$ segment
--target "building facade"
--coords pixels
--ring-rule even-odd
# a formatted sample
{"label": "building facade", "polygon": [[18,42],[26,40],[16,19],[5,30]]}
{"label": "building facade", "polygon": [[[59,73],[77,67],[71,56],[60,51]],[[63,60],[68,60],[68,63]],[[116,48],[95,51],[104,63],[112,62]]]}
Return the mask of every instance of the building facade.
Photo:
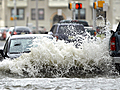
{"label": "building facade", "polygon": [[[17,25],[18,26],[25,26],[27,25],[31,27],[36,27],[36,5],[38,5],[38,11],[37,9],[38,15],[37,13],[38,23],[38,27],[45,27],[48,32],[53,24],[58,22],[63,19],[72,19],[73,17],[73,10],[69,10],[68,7],[68,3],[72,2],[73,3],[82,3],[82,9],[78,10],[75,10],[76,15],[75,18],[77,19],[84,20],[88,21],[89,25],[93,26],[93,1],[95,0],[38,0],[38,3],[36,3],[36,0],[0,0],[0,27],[5,27],[5,26],[9,27]],[[104,0],[107,4],[108,2],[108,10],[106,14],[107,22],[108,20],[111,26],[111,29],[119,22],[120,18],[120,11],[119,13],[120,7],[119,8],[120,2],[120,0]],[[101,14],[97,14],[97,18],[98,17],[96,22],[97,26],[101,25],[100,22],[104,22],[104,18],[103,20],[100,16],[105,15],[99,10],[96,12]],[[13,15],[15,15],[14,10],[16,4],[16,16]],[[99,19],[100,18],[102,19]]]}

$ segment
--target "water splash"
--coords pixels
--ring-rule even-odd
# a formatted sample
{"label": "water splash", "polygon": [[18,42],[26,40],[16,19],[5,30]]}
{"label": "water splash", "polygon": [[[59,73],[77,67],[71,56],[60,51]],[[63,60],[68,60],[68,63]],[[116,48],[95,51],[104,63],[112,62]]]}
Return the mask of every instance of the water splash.
{"label": "water splash", "polygon": [[[58,40],[56,43],[56,40],[42,39],[35,39],[33,45],[38,47],[31,48],[31,52],[29,53],[22,54],[20,57],[12,60],[8,59],[6,59],[1,62],[0,63],[0,71],[4,72],[8,74],[13,74],[25,77],[90,77],[102,75],[111,75],[115,74],[116,75],[117,73],[114,66],[112,62],[112,58],[109,55],[109,41],[110,35],[108,27],[105,28],[107,35],[106,33],[106,37],[102,38],[95,37],[91,39],[92,36],[87,32],[85,31],[79,33],[83,33],[83,35],[76,35],[76,33],[72,31],[75,29],[72,27],[70,28],[73,30],[68,30],[71,32],[67,33],[69,32],[66,33],[75,37],[73,38],[76,39],[76,42],[71,43],[67,43],[63,40]],[[80,46],[77,49],[76,46],[75,48],[76,44]]]}
{"label": "water splash", "polygon": [[97,40],[91,39],[88,43],[88,38],[84,39],[83,43],[81,44],[80,48],[75,48],[73,44],[74,43],[64,43],[64,41],[59,41],[58,39],[57,43],[55,40],[51,41],[46,40],[48,39],[37,40],[33,43],[36,45],[36,43],[38,47],[32,48],[30,53],[23,54],[22,56],[13,60],[7,59],[6,59],[1,62],[0,63],[0,71],[8,72],[12,74],[17,74],[21,76],[28,77],[86,77],[100,75],[106,75],[115,74],[116,72],[114,67],[112,63],[112,59],[109,55],[108,47],[109,39],[107,36],[106,38],[102,39],[95,39]]}

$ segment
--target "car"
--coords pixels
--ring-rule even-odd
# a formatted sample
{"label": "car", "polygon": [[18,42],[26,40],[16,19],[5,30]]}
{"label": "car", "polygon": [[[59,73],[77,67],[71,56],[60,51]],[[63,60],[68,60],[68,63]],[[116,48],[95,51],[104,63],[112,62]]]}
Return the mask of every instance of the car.
{"label": "car", "polygon": [[7,41],[8,37],[10,37],[13,32],[14,28],[15,27],[10,27],[7,33],[6,34],[6,39]]}
{"label": "car", "polygon": [[87,21],[83,20],[61,20],[60,23],[77,23],[82,24],[87,32],[90,33],[91,36],[96,36],[96,30],[93,30],[93,27],[90,27]]}
{"label": "car", "polygon": [[15,27],[11,35],[15,35],[28,34],[32,34],[32,33],[29,27],[23,26],[15,26]]}
{"label": "car", "polygon": [[89,27],[89,25],[87,21],[79,20],[61,20],[60,23],[76,23],[83,24],[83,26]]}
{"label": "car", "polygon": [[4,47],[1,49],[0,50],[0,56],[1,54],[0,58],[1,62],[3,59],[9,58],[12,59],[16,58],[20,56],[24,53],[28,53],[31,52],[29,48],[33,47],[32,42],[33,44],[33,40],[36,38],[40,38],[41,40],[44,36],[45,37],[51,40],[53,39],[53,36],[46,34],[27,34],[25,35],[14,35],[8,38],[5,43]]}
{"label": "car", "polygon": [[6,38],[6,33],[8,32],[8,28],[4,27],[2,28],[0,28],[0,38],[1,40],[5,40]]}
{"label": "car", "polygon": [[114,65],[115,63],[116,70],[118,70],[119,71],[119,75],[120,73],[120,21],[117,27],[116,31],[111,30],[111,36],[109,42],[109,53],[110,55],[113,59]]}
{"label": "car", "polygon": [[37,34],[35,33],[43,34],[47,34],[48,32],[44,26],[39,26],[38,28],[38,32],[36,32],[36,27],[33,27],[32,33]]}
{"label": "car", "polygon": [[[53,35],[54,38],[55,36],[56,40],[64,40],[66,44],[67,43],[71,43],[74,42],[72,43],[78,42],[76,41],[82,42],[83,37],[85,37],[87,35],[85,31],[84,26],[82,24],[74,23],[57,23],[53,25],[51,29],[48,33],[48,34]],[[75,45],[76,47],[80,45]]]}

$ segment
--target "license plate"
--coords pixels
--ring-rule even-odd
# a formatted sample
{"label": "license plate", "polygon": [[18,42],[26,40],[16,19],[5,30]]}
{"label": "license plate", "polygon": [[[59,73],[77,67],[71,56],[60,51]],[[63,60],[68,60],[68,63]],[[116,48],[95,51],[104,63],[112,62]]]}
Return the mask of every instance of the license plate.
{"label": "license plate", "polygon": [[68,39],[74,39],[74,36],[68,36]]}
{"label": "license plate", "polygon": [[23,34],[25,34],[25,32],[20,33]]}

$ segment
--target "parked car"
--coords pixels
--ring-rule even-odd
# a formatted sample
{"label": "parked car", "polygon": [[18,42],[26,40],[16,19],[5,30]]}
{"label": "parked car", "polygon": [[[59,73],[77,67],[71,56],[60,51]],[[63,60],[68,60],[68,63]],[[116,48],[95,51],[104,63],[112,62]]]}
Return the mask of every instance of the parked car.
{"label": "parked car", "polygon": [[13,32],[14,28],[15,27],[10,27],[7,33],[6,34],[6,39],[7,41],[8,37],[10,37]]}
{"label": "parked car", "polygon": [[13,31],[11,35],[15,35],[28,34],[32,34],[32,33],[29,27],[23,26],[16,26]]}
{"label": "parked car", "polygon": [[83,25],[86,30],[86,31],[90,33],[90,35],[95,36],[96,36],[96,30],[93,30],[93,27],[90,27],[87,21],[81,20],[61,20],[60,23],[78,23]]}
{"label": "parked car", "polygon": [[6,38],[6,33],[8,32],[8,28],[4,27],[5,28],[0,28],[0,38],[1,40],[5,40]]}
{"label": "parked car", "polygon": [[32,44],[34,39],[38,37],[38,38],[42,39],[42,37],[47,37],[45,38],[53,39],[53,36],[46,34],[27,34],[25,35],[14,35],[8,38],[6,41],[3,49],[0,49],[0,52],[1,56],[0,60],[2,60],[6,58],[12,58],[10,59],[16,58],[20,56],[21,56],[21,54],[25,53],[29,53],[30,51],[29,47],[30,48],[34,46]]}
{"label": "parked car", "polygon": [[116,30],[116,31],[111,30],[111,34],[112,34],[110,38],[109,47],[110,56],[113,57],[113,61],[115,65],[116,68],[119,72],[120,74],[120,21],[118,25],[118,26]]}

